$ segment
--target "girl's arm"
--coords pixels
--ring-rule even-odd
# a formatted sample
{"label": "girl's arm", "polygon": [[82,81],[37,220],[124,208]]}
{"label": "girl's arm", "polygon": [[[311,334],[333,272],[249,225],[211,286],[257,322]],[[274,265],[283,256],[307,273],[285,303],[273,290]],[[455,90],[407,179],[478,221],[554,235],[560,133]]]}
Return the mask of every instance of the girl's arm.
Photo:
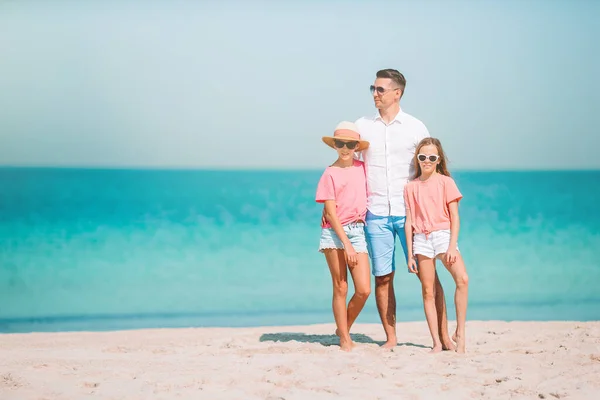
{"label": "girl's arm", "polygon": [[410,214],[410,210],[406,207],[405,231],[407,248],[408,258],[408,266],[411,272],[417,273],[416,264],[414,261],[413,250],[413,233],[412,220]]}
{"label": "girl's arm", "polygon": [[458,237],[460,226],[460,221],[458,207],[458,201],[453,201],[449,203],[449,207],[451,224],[451,229],[450,247],[454,249],[457,247]]}
{"label": "girl's arm", "polygon": [[[340,239],[349,257],[349,261],[356,261],[353,247],[350,242],[338,218],[336,210],[336,204],[335,200],[326,200],[324,203],[324,211],[325,217],[330,224],[332,228]],[[354,255],[354,260],[350,260],[350,259]]]}
{"label": "girl's arm", "polygon": [[447,253],[447,261],[451,264],[455,262],[457,257],[457,247],[458,237],[460,226],[460,221],[458,207],[458,201],[453,201],[448,204],[450,215],[450,226],[451,224],[450,234],[451,234],[449,246]]}

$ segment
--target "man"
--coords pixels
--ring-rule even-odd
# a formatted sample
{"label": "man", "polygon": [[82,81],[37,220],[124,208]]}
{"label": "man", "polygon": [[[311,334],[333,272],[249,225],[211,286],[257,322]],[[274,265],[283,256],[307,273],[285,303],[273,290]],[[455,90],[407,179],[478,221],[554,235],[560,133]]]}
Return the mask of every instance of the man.
{"label": "man", "polygon": [[[397,345],[396,326],[396,305],[393,281],[395,270],[395,238],[399,236],[406,262],[408,258],[404,225],[405,221],[404,186],[413,174],[413,159],[416,146],[421,139],[430,136],[426,126],[418,119],[402,111],[400,107],[400,100],[404,93],[406,81],[403,75],[395,69],[385,69],[377,72],[375,83],[370,87],[377,113],[370,117],[362,117],[356,121],[361,137],[370,142],[370,147],[361,154],[366,166],[368,194],[368,210],[366,218],[366,236],[372,267],[372,273],[375,277],[375,293],[377,306],[387,339],[383,347],[391,348]],[[441,340],[445,349],[455,349],[448,335],[445,300],[442,286],[436,272],[435,296]],[[348,315],[349,326],[357,317],[353,315]]]}

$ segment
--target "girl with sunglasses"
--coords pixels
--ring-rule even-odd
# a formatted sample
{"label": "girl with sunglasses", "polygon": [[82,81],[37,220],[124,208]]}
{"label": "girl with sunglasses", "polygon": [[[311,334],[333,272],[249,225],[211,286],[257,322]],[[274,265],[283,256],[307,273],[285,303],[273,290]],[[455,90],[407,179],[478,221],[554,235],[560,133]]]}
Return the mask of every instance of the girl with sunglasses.
{"label": "girl with sunglasses", "polygon": [[[340,338],[340,350],[350,351],[353,345],[349,332],[351,326],[364,306],[370,293],[370,275],[368,254],[364,228],[367,206],[367,190],[364,163],[354,158],[354,152],[367,149],[370,143],[360,139],[360,135],[354,123],[344,121],[337,125],[333,136],[323,137],[323,142],[337,151],[337,160],[323,172],[318,184],[316,194],[316,202],[324,204],[324,219],[321,224],[321,233],[319,249],[324,255],[330,271],[333,285],[332,309],[337,328],[336,333]],[[348,286],[348,268],[354,283],[354,294],[346,307]]]}
{"label": "girl with sunglasses", "polygon": [[413,161],[415,173],[413,179],[405,186],[404,193],[407,217],[405,227],[409,258],[408,263],[410,271],[419,275],[422,285],[423,304],[427,322],[433,341],[432,353],[443,351],[439,335],[434,290],[436,259],[439,259],[451,274],[456,284],[455,299],[457,326],[453,339],[456,344],[456,352],[465,353],[465,328],[468,292],[468,277],[463,259],[458,250],[459,216],[458,205],[462,195],[447,169],[447,161],[440,140],[429,137],[422,140],[417,146]]}

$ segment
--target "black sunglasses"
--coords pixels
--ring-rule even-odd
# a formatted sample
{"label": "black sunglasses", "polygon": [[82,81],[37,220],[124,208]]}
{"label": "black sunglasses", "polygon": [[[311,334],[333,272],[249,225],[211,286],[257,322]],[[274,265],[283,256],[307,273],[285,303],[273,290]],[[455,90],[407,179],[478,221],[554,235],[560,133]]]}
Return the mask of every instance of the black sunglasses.
{"label": "black sunglasses", "polygon": [[351,142],[344,141],[337,139],[334,140],[335,147],[340,149],[344,147],[345,145],[348,149],[352,150],[355,149],[358,144],[358,142],[356,141],[349,141]]}

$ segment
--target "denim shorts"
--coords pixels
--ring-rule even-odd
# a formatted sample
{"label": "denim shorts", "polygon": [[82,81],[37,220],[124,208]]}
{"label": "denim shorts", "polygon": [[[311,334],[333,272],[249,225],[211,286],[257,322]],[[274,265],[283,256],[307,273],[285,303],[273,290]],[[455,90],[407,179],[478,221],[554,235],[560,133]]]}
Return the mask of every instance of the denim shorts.
{"label": "denim shorts", "polygon": [[396,245],[396,237],[398,237],[401,245],[405,261],[408,261],[408,250],[406,242],[406,237],[404,229],[406,216],[377,216],[368,211],[366,217],[366,236],[368,244],[368,249],[370,254],[372,274],[375,276],[385,276],[395,271]]}
{"label": "denim shorts", "polygon": [[[365,235],[364,223],[360,222],[353,222],[343,226],[344,231],[348,237],[348,238],[356,253],[368,253]],[[332,228],[322,228],[319,247],[319,251],[323,251],[325,249],[344,249],[344,246],[338,236]]]}

